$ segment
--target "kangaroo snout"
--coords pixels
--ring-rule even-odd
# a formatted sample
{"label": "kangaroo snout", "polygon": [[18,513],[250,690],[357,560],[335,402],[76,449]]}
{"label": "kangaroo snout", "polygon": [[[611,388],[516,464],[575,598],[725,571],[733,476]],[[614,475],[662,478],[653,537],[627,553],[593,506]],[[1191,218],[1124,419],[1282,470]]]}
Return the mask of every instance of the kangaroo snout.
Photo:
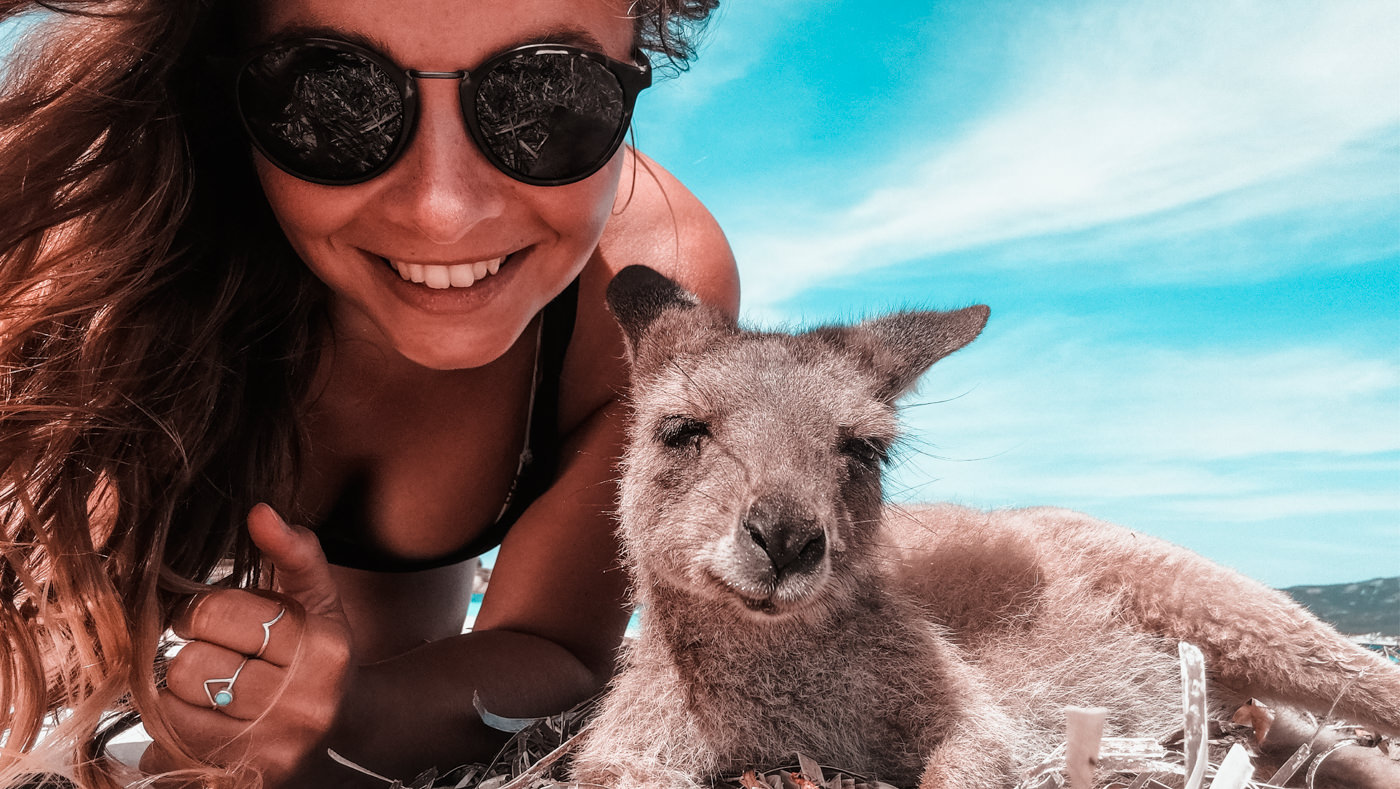
{"label": "kangaroo snout", "polygon": [[825,556],[827,543],[825,531],[812,517],[782,498],[767,497],[756,500],[748,509],[737,536],[760,565],[765,564],[774,584],[786,577],[806,573],[816,568]]}

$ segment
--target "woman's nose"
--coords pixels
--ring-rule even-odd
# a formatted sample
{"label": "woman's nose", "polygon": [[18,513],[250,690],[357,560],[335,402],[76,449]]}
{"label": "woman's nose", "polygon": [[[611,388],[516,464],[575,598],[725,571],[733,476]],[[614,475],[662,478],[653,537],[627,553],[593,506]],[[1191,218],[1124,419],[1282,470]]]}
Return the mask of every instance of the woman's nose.
{"label": "woman's nose", "polygon": [[402,220],[432,242],[447,245],[457,242],[482,222],[499,217],[503,214],[511,182],[485,158],[469,135],[462,114],[457,79],[419,79],[417,85],[419,93],[419,111],[414,134],[394,175],[399,179],[392,196],[403,212]]}

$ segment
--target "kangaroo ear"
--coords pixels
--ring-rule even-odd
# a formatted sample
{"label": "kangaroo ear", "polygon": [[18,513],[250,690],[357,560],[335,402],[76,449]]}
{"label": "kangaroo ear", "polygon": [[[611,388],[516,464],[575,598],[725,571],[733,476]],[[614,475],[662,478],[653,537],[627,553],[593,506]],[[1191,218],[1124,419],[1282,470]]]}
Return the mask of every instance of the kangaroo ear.
{"label": "kangaroo ear", "polygon": [[719,312],[702,304],[698,298],[665,276],[644,265],[631,265],[619,271],[608,285],[606,299],[608,306],[623,330],[629,356],[634,366],[639,365],[644,355],[670,357],[683,351],[704,347],[716,332],[733,333],[735,328],[732,322]]}
{"label": "kangaroo ear", "polygon": [[666,311],[676,309],[690,309],[699,305],[699,300],[667,277],[644,265],[630,265],[618,272],[607,287],[606,300],[609,308],[619,323],[627,339],[630,353],[635,351],[647,329]]}
{"label": "kangaroo ear", "polygon": [[897,313],[868,320],[855,326],[817,329],[813,333],[863,356],[883,382],[876,395],[890,403],[910,389],[935,362],[968,344],[980,334],[988,319],[990,309],[983,304],[959,310],[946,312],[918,311]]}

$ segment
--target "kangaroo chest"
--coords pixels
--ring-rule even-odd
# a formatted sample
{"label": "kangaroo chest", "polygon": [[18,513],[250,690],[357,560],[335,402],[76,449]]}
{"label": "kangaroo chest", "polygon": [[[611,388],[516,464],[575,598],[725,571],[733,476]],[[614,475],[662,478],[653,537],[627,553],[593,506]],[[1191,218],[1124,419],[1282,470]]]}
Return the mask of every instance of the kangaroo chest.
{"label": "kangaroo chest", "polygon": [[676,710],[713,748],[720,770],[742,770],[746,765],[787,763],[799,752],[821,762],[879,774],[883,780],[917,780],[927,753],[929,718],[943,693],[944,679],[930,638],[916,628],[891,634],[856,626],[787,641],[761,650],[753,645],[677,652],[673,669],[678,686],[685,689],[684,708]]}

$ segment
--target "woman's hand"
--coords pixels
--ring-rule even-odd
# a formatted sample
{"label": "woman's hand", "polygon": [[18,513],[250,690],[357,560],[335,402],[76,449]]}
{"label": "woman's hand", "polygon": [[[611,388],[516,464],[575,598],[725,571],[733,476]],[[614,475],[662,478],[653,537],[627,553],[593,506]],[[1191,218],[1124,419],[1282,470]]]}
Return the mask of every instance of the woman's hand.
{"label": "woman's hand", "polygon": [[[198,596],[171,624],[176,635],[189,641],[172,660],[160,699],[163,711],[185,749],[202,762],[223,765],[245,762],[260,771],[268,785],[277,786],[324,740],[336,718],[351,670],[351,633],[329,568],[316,536],[307,528],[288,526],[268,504],[258,504],[247,517],[250,537],[275,569],[275,593],[229,589]],[[164,772],[177,766],[170,753],[158,743],[151,745],[142,761],[143,772]]]}

